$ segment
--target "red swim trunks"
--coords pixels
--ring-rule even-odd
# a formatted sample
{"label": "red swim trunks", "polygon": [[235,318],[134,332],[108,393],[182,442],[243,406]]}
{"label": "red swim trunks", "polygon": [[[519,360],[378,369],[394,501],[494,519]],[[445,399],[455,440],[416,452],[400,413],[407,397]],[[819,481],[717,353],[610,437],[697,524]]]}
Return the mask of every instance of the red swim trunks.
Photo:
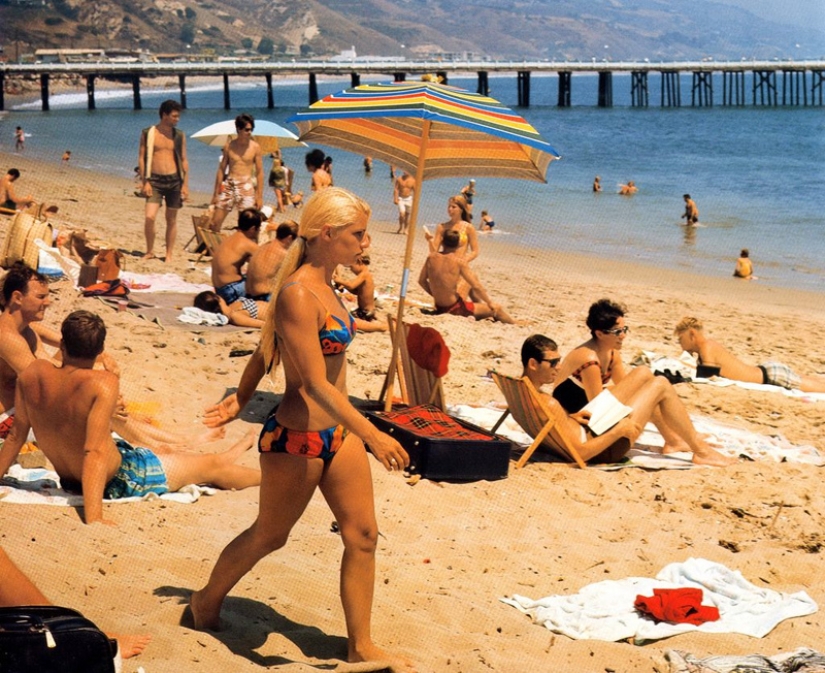
{"label": "red swim trunks", "polygon": [[462,317],[474,316],[474,306],[473,302],[467,301],[460,297],[453,305],[445,307],[436,306],[436,314],[447,314],[456,315]]}

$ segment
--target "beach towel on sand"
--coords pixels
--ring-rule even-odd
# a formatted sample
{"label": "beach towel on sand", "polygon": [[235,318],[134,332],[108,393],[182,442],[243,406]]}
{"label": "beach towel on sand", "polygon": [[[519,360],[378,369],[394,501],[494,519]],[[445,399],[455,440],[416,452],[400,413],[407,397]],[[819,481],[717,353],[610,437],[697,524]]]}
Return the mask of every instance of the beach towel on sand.
{"label": "beach towel on sand", "polygon": [[[578,594],[566,596],[550,596],[536,600],[517,595],[499,600],[518,609],[549,630],[576,639],[616,641],[634,638],[637,644],[660,639],[691,631],[711,633],[737,633],[759,638],[764,637],[781,621],[814,613],[819,607],[804,591],[788,594],[754,586],[737,571],[704,559],[690,558],[686,562],[670,564],[660,571],[655,579],[632,577],[617,581],[609,580],[585,586]],[[651,595],[654,589],[683,588],[700,588],[703,592],[703,604],[718,607],[720,618],[700,625],[657,622],[643,615],[634,608],[636,595]]]}
{"label": "beach towel on sand", "polygon": [[[60,479],[56,472],[42,468],[32,469],[25,469],[16,464],[8,470],[7,477],[0,480],[0,503],[53,505],[75,507],[83,506],[83,496],[66,492],[60,486]],[[175,492],[168,492],[161,495],[149,494],[143,497],[132,497],[113,500],[103,500],[107,503],[139,502],[143,500],[153,500],[158,498],[168,501],[188,504],[196,502],[202,495],[214,495],[219,489],[191,484]]]}
{"label": "beach towel on sand", "polygon": [[[825,465],[825,455],[812,445],[795,445],[780,435],[766,436],[704,417],[691,415],[691,419],[697,431],[710,437],[710,442],[724,454],[735,457],[745,456],[754,460],[801,463],[819,466]],[[600,469],[619,469],[633,467],[655,470],[662,469],[690,469],[696,467],[691,461],[691,453],[676,453],[663,455],[655,449],[664,446],[664,440],[653,424],[648,424],[634,446],[628,453],[626,462],[607,465],[592,465]],[[502,414],[501,408],[475,407],[467,405],[451,405],[448,409],[449,414],[485,429],[490,430]],[[529,446],[533,440],[509,416],[499,429],[498,434],[523,447]]]}

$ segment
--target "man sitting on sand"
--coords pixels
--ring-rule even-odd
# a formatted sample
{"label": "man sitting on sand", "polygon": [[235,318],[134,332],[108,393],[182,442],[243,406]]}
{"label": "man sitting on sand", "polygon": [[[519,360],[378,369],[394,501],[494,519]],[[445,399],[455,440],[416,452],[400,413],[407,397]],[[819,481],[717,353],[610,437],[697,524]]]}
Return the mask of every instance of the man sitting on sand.
{"label": "man sitting on sand", "polygon": [[[477,320],[488,318],[514,325],[514,321],[502,307],[492,301],[476,275],[470,268],[465,258],[458,256],[457,251],[461,237],[457,230],[449,230],[444,233],[441,243],[441,251],[430,253],[420,273],[419,283],[424,290],[433,297],[437,314],[446,313],[463,317],[472,316]],[[475,304],[461,297],[457,291],[458,283],[462,278],[469,284],[471,289],[482,301]]]}
{"label": "man sitting on sand", "polygon": [[116,499],[175,491],[188,484],[208,483],[222,489],[242,489],[260,484],[260,470],[235,465],[236,460],[253,445],[253,436],[249,435],[221,454],[196,454],[192,450],[180,452],[167,448],[154,452],[147,448],[133,447],[124,439],[112,439],[111,420],[119,402],[119,379],[113,373],[94,369],[95,360],[103,351],[107,328],[100,317],[87,311],[75,311],[64,320],[61,329],[62,367],[44,360],[37,360],[18,376],[15,400],[15,422],[0,452],[0,475],[5,475],[26,441],[30,428],[34,430],[38,447],[53,465],[65,490],[83,492],[85,523],[114,523],[104,518],[103,498]]}
{"label": "man sitting on sand", "polygon": [[[656,410],[660,409],[668,424],[693,453],[693,462],[697,464],[723,466],[734,463],[735,459],[726,457],[714,450],[696,432],[685,408],[671,384],[663,377],[653,377],[643,368],[637,368],[609,390],[623,404],[632,407],[633,411],[601,435],[596,436],[587,427],[590,412],[580,411],[567,416],[566,428],[561,430],[584,461],[615,462],[624,457]],[[526,338],[521,351],[523,373],[540,392],[542,385],[555,383],[561,358],[555,341],[539,334]],[[552,442],[561,448],[562,442],[559,428],[553,428],[549,435]],[[561,409],[561,404],[550,395],[542,393],[548,407]]]}
{"label": "man sitting on sand", "polygon": [[[48,606],[52,604],[32,581],[22,572],[0,546],[0,608],[9,608],[27,606]],[[118,648],[118,653],[122,659],[132,658],[140,654],[146,648],[152,637],[148,635],[135,635],[107,633],[108,637],[117,640]]]}
{"label": "man sitting on sand", "polygon": [[289,248],[298,235],[298,223],[288,220],[278,225],[275,234],[275,239],[258,246],[249,260],[246,271],[245,293],[247,297],[259,301],[269,301],[271,285]]}
{"label": "man sitting on sand", "polygon": [[246,278],[242,269],[251,258],[258,248],[258,240],[263,217],[259,210],[248,208],[239,213],[237,230],[222,241],[214,251],[211,263],[212,273],[212,282],[218,295],[224,299],[227,304],[231,304],[246,295]]}
{"label": "man sitting on sand", "polygon": [[803,392],[825,392],[825,378],[798,375],[788,366],[776,361],[766,361],[756,366],[745,364],[720,344],[705,336],[703,323],[695,317],[684,317],[676,326],[674,332],[682,348],[690,353],[698,355],[698,364],[713,367],[718,367],[720,376],[730,379],[746,382],[779,386],[790,390],[797,389]]}
{"label": "man sitting on sand", "polygon": [[740,251],[740,256],[737,261],[733,275],[735,277],[747,280],[755,280],[756,278],[753,274],[753,264],[749,256],[749,250],[745,248]]}
{"label": "man sitting on sand", "polygon": [[34,203],[32,196],[28,195],[24,197],[17,197],[14,191],[13,184],[20,176],[20,171],[15,168],[10,168],[4,177],[0,181],[0,208],[8,210],[13,210],[24,209]]}

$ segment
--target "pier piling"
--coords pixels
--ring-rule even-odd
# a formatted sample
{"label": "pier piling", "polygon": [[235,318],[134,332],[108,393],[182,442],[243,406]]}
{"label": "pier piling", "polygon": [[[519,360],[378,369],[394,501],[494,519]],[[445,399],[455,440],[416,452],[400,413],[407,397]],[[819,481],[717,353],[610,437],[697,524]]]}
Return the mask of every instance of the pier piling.
{"label": "pier piling", "polygon": [[519,107],[529,107],[530,103],[530,71],[519,71],[517,74],[517,82],[518,104]]}
{"label": "pier piling", "polygon": [[180,103],[182,108],[186,110],[187,106],[186,78],[185,74],[179,74],[178,81],[179,81]]}
{"label": "pier piling", "polygon": [[631,76],[631,107],[648,107],[649,103],[648,80],[648,75],[647,71],[632,71]]}
{"label": "pier piling", "polygon": [[598,107],[603,107],[608,108],[613,106],[612,95],[612,71],[599,71],[598,96]]}
{"label": "pier piling", "polygon": [[569,71],[560,71],[558,74],[558,99],[557,103],[558,107],[571,107],[572,73]]}
{"label": "pier piling", "polygon": [[478,71],[477,75],[478,79],[477,89],[477,93],[481,95],[489,96],[489,90],[488,71]]}
{"label": "pier piling", "polygon": [[96,110],[95,93],[95,75],[87,75],[86,79],[87,97],[87,108],[90,110]]}

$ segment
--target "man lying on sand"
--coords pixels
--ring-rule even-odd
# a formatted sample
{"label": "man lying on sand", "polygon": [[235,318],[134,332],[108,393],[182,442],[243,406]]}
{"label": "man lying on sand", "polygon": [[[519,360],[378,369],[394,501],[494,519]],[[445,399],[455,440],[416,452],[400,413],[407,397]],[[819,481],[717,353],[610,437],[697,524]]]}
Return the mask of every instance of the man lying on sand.
{"label": "man lying on sand", "polygon": [[[642,368],[637,368],[609,389],[619,401],[634,409],[631,413],[601,435],[594,436],[586,426],[590,417],[588,412],[581,411],[567,416],[567,425],[563,428],[553,428],[549,435],[551,441],[562,448],[561,432],[585,461],[600,462],[615,462],[621,459],[632,446],[657,408],[661,409],[665,421],[693,452],[693,462],[701,465],[724,466],[737,462],[714,450],[696,432],[684,406],[670,383],[662,377],[652,377]],[[523,376],[528,378],[539,391],[544,384],[552,384],[556,379],[561,358],[556,343],[544,335],[534,335],[525,340],[521,353]],[[561,408],[560,403],[548,394],[543,396],[548,406]]]}
{"label": "man lying on sand", "polygon": [[[0,607],[41,606],[53,605],[32,581],[20,570],[0,546]],[[110,637],[118,641],[118,652],[123,659],[131,658],[140,654],[152,639],[150,635],[130,635],[106,633]]]}
{"label": "man lying on sand", "polygon": [[188,484],[207,483],[226,489],[241,489],[260,484],[260,471],[233,464],[254,443],[251,434],[221,454],[200,454],[176,451],[169,447],[153,452],[146,448],[131,446],[125,439],[112,439],[111,421],[118,404],[120,379],[110,372],[93,369],[97,356],[103,351],[106,329],[101,317],[86,311],[75,311],[66,318],[61,327],[62,367],[42,359],[33,362],[18,377],[15,399],[15,422],[0,452],[0,476],[5,475],[24,445],[30,428],[35,432],[38,447],[52,463],[64,490],[83,492],[86,523],[114,523],[103,516],[103,498],[113,499],[174,491]]}
{"label": "man lying on sand", "polygon": [[[501,322],[511,324],[515,322],[502,306],[492,301],[476,275],[470,268],[468,262],[457,254],[461,235],[455,230],[449,230],[444,233],[441,243],[441,251],[431,252],[420,272],[419,283],[424,290],[433,297],[437,314],[447,313],[464,317],[473,316],[478,321],[490,317]],[[481,298],[482,302],[474,303],[464,299],[456,292],[461,279],[467,282],[475,296]]]}
{"label": "man lying on sand", "polygon": [[745,364],[717,342],[705,336],[703,323],[695,317],[684,317],[675,327],[674,333],[678,338],[682,348],[692,354],[698,355],[698,364],[720,368],[719,375],[729,379],[746,382],[779,386],[790,390],[797,389],[804,392],[825,392],[825,378],[798,375],[788,366],[775,361],[766,361],[756,366]]}

